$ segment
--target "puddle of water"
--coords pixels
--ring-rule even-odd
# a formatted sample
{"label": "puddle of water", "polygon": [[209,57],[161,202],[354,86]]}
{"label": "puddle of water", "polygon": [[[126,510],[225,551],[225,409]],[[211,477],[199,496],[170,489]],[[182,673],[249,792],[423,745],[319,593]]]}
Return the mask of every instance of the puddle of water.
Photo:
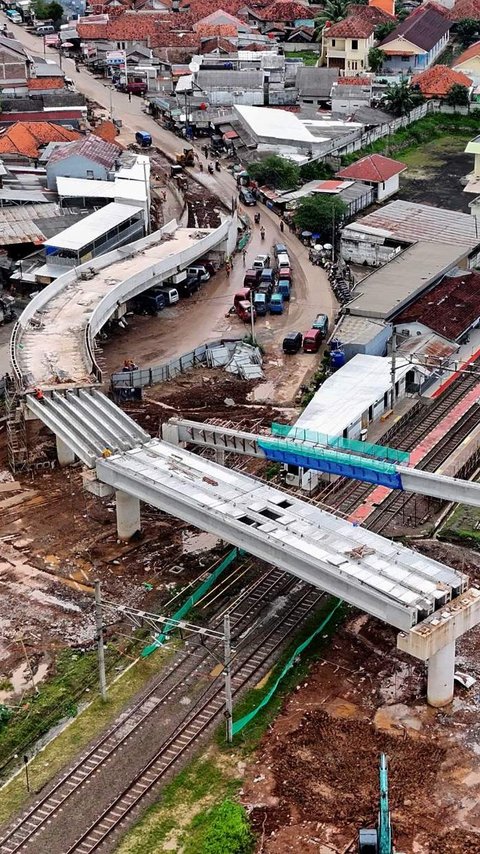
{"label": "puddle of water", "polygon": [[[0,691],[0,702],[10,699],[16,695],[20,695],[26,688],[33,688],[29,669],[25,661],[18,666],[8,678],[12,688],[8,690],[4,690]],[[36,686],[44,679],[47,674],[49,664],[47,661],[39,664],[37,671],[34,675],[34,680]]]}
{"label": "puddle of water", "polygon": [[182,553],[185,554],[195,553],[213,549],[219,544],[220,540],[214,535],[207,532],[202,532],[197,534],[193,534],[186,532],[182,532]]}
{"label": "puddle of water", "polygon": [[272,401],[275,396],[275,384],[271,381],[266,381],[258,385],[247,395],[247,399],[251,401]]}

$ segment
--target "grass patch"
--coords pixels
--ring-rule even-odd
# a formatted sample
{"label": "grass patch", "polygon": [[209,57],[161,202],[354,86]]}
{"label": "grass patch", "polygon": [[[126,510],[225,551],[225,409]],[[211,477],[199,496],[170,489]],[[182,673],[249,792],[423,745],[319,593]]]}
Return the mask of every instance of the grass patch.
{"label": "grass patch", "polygon": [[437,534],[438,539],[461,544],[470,547],[478,547],[480,543],[480,508],[464,505],[458,505],[453,512],[447,519]]}
{"label": "grass patch", "polygon": [[445,155],[452,153],[463,152],[465,146],[471,137],[469,134],[457,134],[453,136],[447,135],[442,135],[421,147],[416,146],[409,148],[402,152],[402,161],[406,163],[411,169],[428,169],[437,168],[443,165],[446,161]]}
{"label": "grass patch", "polygon": [[[237,759],[233,754],[226,758],[219,756],[218,752],[210,750],[208,758],[202,757],[194,760],[170,783],[163,790],[161,803],[153,805],[125,837],[117,849],[116,854],[159,854],[164,851],[179,851],[186,840],[192,839],[201,840],[207,831],[209,823],[207,817],[212,807],[217,807],[236,793],[241,785],[241,781],[237,776]],[[202,848],[189,847],[189,853],[202,852]],[[233,849],[224,848],[225,854]]]}
{"label": "grass patch", "polygon": [[427,116],[392,134],[375,141],[370,145],[358,151],[341,157],[342,165],[347,165],[370,153],[386,153],[391,156],[422,144],[429,143],[440,137],[449,137],[451,146],[454,144],[452,137],[464,136],[470,138],[474,133],[478,133],[480,110],[474,110],[467,116],[452,114],[438,114]]}
{"label": "grass patch", "polygon": [[[38,791],[67,763],[71,761],[89,742],[109,724],[144,685],[154,676],[158,674],[166,659],[172,655],[173,649],[161,649],[152,657],[140,660],[109,688],[107,703],[103,703],[99,697],[95,698],[89,707],[84,711],[40,753],[33,759],[29,766],[30,781],[33,790]],[[23,775],[18,775],[1,790],[0,805],[0,823],[7,821],[15,811],[21,808],[29,798]],[[40,696],[47,692],[47,682]]]}
{"label": "grass patch", "polygon": [[318,51],[314,51],[304,50],[305,51],[293,52],[287,52],[286,50],[284,54],[287,59],[301,59],[306,66],[315,66],[318,60],[320,55]]}

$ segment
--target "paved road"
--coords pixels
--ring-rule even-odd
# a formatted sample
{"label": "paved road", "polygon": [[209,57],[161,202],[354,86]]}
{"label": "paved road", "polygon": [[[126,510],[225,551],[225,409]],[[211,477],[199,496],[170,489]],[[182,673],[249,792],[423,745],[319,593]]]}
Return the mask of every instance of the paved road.
{"label": "paved road", "polygon": [[[236,318],[227,318],[226,314],[233,301],[233,295],[243,283],[243,264],[241,256],[236,259],[230,280],[221,272],[202,290],[198,297],[166,311],[158,319],[133,318],[129,331],[108,343],[104,350],[104,368],[109,372],[119,367],[127,354],[145,367],[160,363],[200,345],[205,341],[225,336],[244,334],[244,325]],[[281,233],[277,216],[265,207],[259,206],[267,238],[262,244],[258,227],[253,229],[248,249],[247,266],[258,252],[270,252],[273,242],[285,242],[293,259],[294,291],[291,303],[283,316],[260,318],[257,323],[258,338],[267,349],[270,356],[266,377],[275,384],[275,396],[284,401],[290,400],[299,384],[315,367],[318,360],[310,355],[301,354],[285,359],[281,349],[281,343],[286,332],[293,330],[304,332],[310,328],[312,319],[318,311],[327,313],[332,321],[337,306],[323,270],[308,263],[308,250],[293,235]],[[77,74],[73,60],[63,59],[66,74],[74,79],[77,89],[104,107],[108,114],[112,98],[113,115],[124,123],[119,140],[126,144],[133,140],[136,129],[149,130],[155,146],[172,156],[182,147],[182,140],[156,123],[145,111],[143,100],[134,96],[129,100],[127,95],[115,91],[82,68]],[[212,175],[193,168],[192,175],[228,204],[236,195],[236,186],[232,176],[226,169]],[[31,53],[38,54],[44,50],[41,40],[20,27],[10,25],[16,37]],[[47,48],[46,55],[58,60],[58,52]],[[241,211],[252,218],[252,208]],[[206,165],[206,161],[199,150],[199,158]]]}

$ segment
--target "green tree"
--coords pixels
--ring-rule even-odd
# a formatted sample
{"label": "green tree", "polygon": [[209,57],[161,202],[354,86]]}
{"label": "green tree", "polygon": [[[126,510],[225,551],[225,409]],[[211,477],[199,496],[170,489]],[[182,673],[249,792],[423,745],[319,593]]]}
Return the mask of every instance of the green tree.
{"label": "green tree", "polygon": [[302,230],[307,230],[313,233],[319,233],[323,242],[333,242],[338,227],[342,224],[348,207],[340,198],[330,195],[316,194],[301,200],[294,217],[295,225]]}
{"label": "green tree", "polygon": [[375,73],[378,73],[382,67],[385,59],[385,53],[380,49],[376,47],[372,47],[369,51],[368,56],[368,66],[371,71]]}
{"label": "green tree", "polygon": [[469,106],[470,100],[469,91],[467,87],[461,84],[455,83],[451,87],[447,94],[446,99],[447,104],[454,107],[459,106]]}
{"label": "green tree", "polygon": [[250,165],[248,170],[250,174],[261,186],[265,185],[274,189],[289,189],[294,187],[300,182],[300,174],[298,166],[285,159],[275,155],[271,155],[261,161],[253,163]]}
{"label": "green tree", "polygon": [[32,0],[31,5],[31,9],[34,15],[35,19],[40,20],[44,20],[48,18],[48,15],[46,9],[46,5],[44,0]]}
{"label": "green tree", "polygon": [[326,0],[324,8],[320,15],[315,20],[317,40],[321,40],[322,32],[326,22],[336,23],[342,21],[347,17],[351,0]]}
{"label": "green tree", "polygon": [[417,89],[409,85],[407,79],[403,79],[398,83],[389,85],[386,92],[383,97],[382,104],[386,110],[390,112],[397,117],[404,116],[425,100],[421,92]]}
{"label": "green tree", "polygon": [[405,7],[403,0],[396,0],[395,5],[395,13],[398,22],[401,22],[407,18],[410,13],[408,8]]}
{"label": "green tree", "polygon": [[313,160],[300,166],[300,178],[302,182],[306,182],[314,180],[331,179],[334,174],[334,169],[328,164],[317,160]]}
{"label": "green tree", "polygon": [[397,27],[397,22],[393,21],[386,21],[377,25],[375,29],[375,37],[378,42],[382,41]]}
{"label": "green tree", "polygon": [[55,23],[60,22],[64,14],[63,7],[57,2],[54,1],[49,3],[46,6],[47,18],[51,19]]}
{"label": "green tree", "polygon": [[456,27],[456,33],[464,49],[474,42],[480,31],[480,21],[470,18],[464,18],[457,22]]}

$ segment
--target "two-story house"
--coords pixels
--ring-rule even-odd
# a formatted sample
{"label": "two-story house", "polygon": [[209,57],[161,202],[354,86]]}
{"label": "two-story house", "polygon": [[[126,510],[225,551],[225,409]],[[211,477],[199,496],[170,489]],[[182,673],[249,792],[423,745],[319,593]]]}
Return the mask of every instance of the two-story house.
{"label": "two-story house", "polygon": [[29,70],[30,60],[21,44],[14,39],[0,36],[0,94],[4,92],[10,94],[20,95],[28,93],[27,84],[29,76]]}
{"label": "two-story house", "polygon": [[323,32],[323,47],[327,68],[338,68],[340,72],[350,75],[355,72],[360,72],[368,69],[368,52],[374,45],[374,34],[375,26],[373,22],[360,16],[354,15],[330,26],[326,25]]}
{"label": "two-story house", "polygon": [[379,47],[384,52],[385,56],[383,67],[383,72],[402,73],[407,74],[424,70],[430,67],[446,47],[449,39],[449,33],[452,23],[444,13],[428,7],[420,9],[416,10],[380,43]]}

